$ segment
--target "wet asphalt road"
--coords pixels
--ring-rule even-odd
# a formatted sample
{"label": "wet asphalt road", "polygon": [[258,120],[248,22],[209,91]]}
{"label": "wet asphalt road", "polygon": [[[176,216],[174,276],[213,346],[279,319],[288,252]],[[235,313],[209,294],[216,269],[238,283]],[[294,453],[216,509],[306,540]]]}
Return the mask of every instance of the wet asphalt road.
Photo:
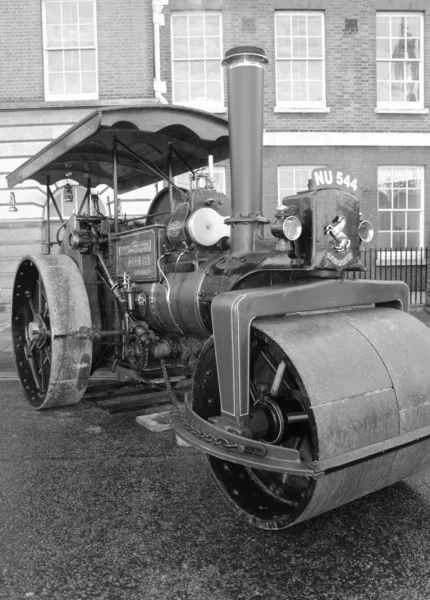
{"label": "wet asphalt road", "polygon": [[1,381],[0,465],[0,600],[42,599],[173,600],[305,599],[428,600],[430,595],[430,473],[420,475],[282,532],[258,531],[230,511],[216,491],[199,453],[190,448],[179,448],[171,431],[153,434],[135,423],[136,412],[110,415],[89,404],[39,413],[34,411],[22,400],[17,381]]}

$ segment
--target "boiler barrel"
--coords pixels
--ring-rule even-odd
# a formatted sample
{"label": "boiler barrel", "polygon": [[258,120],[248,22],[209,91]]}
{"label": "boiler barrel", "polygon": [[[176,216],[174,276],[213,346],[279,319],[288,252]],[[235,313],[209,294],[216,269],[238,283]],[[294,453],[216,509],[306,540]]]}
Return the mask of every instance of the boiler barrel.
{"label": "boiler barrel", "polygon": [[[299,315],[256,322],[253,327],[275,343],[284,355],[299,385],[309,417],[314,459],[322,464],[336,464],[336,460],[341,466],[310,482],[307,492],[296,513],[289,516],[283,526],[302,521],[396,482],[430,467],[430,438],[404,445],[392,451],[363,459],[363,450],[379,442],[396,439],[430,425],[430,332],[415,318],[399,310],[387,308],[342,311],[326,314]],[[354,456],[357,450],[357,461],[342,465],[342,456]]]}

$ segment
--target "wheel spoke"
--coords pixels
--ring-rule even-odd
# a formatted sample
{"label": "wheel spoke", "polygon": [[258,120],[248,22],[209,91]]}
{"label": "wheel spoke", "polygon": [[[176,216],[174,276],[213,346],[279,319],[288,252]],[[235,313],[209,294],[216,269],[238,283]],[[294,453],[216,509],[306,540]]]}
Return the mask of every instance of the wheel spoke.
{"label": "wheel spoke", "polygon": [[285,361],[281,361],[279,364],[277,369],[275,375],[270,392],[271,396],[274,397],[278,396],[279,394],[285,371],[286,367],[286,365]]}
{"label": "wheel spoke", "polygon": [[42,301],[43,299],[42,286],[40,274],[39,273],[38,282],[37,280],[38,290],[38,306],[39,312],[41,315],[42,311]]}
{"label": "wheel spoke", "polygon": [[47,362],[51,363],[51,358],[48,350],[46,347],[44,349],[46,356],[45,364]]}
{"label": "wheel spoke", "polygon": [[26,291],[25,294],[27,298],[32,314],[33,318],[36,314],[36,310],[33,302],[32,295],[31,291]]}
{"label": "wheel spoke", "polygon": [[41,384],[41,389],[44,390],[45,388],[45,376],[44,363],[43,350],[39,348],[39,357],[40,369],[39,369]]}
{"label": "wheel spoke", "polygon": [[[273,372],[275,375],[275,380],[278,369],[272,360],[265,351],[261,351],[261,356]],[[281,383],[286,386],[289,391],[293,390],[291,385],[283,378],[280,383],[281,385]]]}

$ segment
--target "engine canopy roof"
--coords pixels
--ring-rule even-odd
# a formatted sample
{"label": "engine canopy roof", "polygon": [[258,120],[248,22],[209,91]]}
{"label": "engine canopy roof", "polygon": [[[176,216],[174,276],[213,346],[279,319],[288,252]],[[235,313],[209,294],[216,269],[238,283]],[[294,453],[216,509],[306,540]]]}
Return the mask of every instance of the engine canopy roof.
{"label": "engine canopy roof", "polygon": [[[102,184],[113,185],[113,145],[115,137],[141,158],[157,167],[168,176],[168,163],[169,141],[192,171],[206,165],[208,155],[213,155],[215,163],[229,157],[227,120],[199,110],[181,107],[155,104],[138,107],[114,107],[99,109],[89,114],[7,176],[9,189],[29,178],[45,185],[49,176],[51,184],[69,178],[86,187],[90,178],[92,187]],[[118,165],[118,191],[124,193],[159,181],[162,177],[156,174],[119,143],[117,147]],[[186,172],[187,168],[174,151],[171,160],[172,176]]]}

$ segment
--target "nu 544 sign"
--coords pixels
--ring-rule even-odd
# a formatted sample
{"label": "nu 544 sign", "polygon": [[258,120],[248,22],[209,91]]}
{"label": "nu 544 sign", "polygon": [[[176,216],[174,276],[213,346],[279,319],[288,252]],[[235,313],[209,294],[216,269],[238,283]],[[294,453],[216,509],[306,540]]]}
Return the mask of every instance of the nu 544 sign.
{"label": "nu 544 sign", "polygon": [[350,192],[357,192],[357,179],[350,177],[352,176],[339,170],[329,169],[320,169],[314,169],[312,173],[312,189],[314,190],[326,188],[343,188]]}

